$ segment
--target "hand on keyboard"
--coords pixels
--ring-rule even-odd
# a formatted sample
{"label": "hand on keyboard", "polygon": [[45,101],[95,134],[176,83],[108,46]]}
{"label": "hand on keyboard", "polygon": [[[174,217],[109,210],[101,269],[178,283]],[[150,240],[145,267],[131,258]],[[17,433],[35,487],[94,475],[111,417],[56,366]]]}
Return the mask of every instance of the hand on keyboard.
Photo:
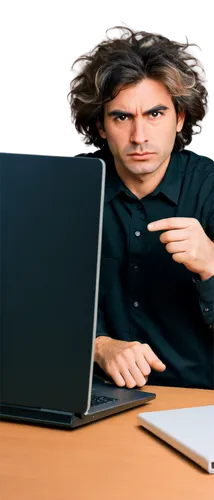
{"label": "hand on keyboard", "polygon": [[151,369],[161,372],[165,370],[166,366],[161,361],[152,350],[148,344],[142,344],[138,342],[129,342],[116,340],[108,337],[101,336],[96,339],[95,348],[95,356],[94,361],[98,363],[101,368],[110,376],[119,387],[126,386],[130,388],[137,386],[141,387],[145,385],[148,379]]}

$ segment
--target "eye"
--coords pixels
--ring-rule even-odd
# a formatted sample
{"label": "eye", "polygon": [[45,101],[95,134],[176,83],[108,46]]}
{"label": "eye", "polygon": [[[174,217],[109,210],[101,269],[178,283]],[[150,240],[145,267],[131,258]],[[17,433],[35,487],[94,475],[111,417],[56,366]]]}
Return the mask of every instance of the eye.
{"label": "eye", "polygon": [[116,117],[115,116],[115,121],[123,121],[121,122],[127,121],[125,120],[129,118],[125,115],[120,115]]}
{"label": "eye", "polygon": [[156,118],[164,114],[160,111],[152,111],[150,114],[150,115],[152,118]]}
{"label": "eye", "polygon": [[[117,121],[120,122],[124,122],[130,119],[130,117],[125,114],[122,114],[117,116],[113,119],[117,122]],[[163,115],[163,112],[156,110],[157,111],[152,111],[147,115],[150,117],[154,119],[158,118]]]}

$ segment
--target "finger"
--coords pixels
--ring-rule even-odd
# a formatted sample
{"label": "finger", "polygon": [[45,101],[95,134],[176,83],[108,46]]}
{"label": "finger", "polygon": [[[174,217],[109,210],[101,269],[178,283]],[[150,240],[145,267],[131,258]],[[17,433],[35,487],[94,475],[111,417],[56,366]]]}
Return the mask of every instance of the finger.
{"label": "finger", "polygon": [[162,372],[165,371],[166,367],[166,366],[161,360],[157,358],[157,359],[152,360],[151,365],[150,363],[151,368],[155,370],[156,371]]}
{"label": "finger", "polygon": [[180,229],[185,228],[191,225],[192,223],[192,218],[178,217],[171,218],[168,218],[155,221],[147,225],[147,229],[150,231],[166,230],[175,229]]}
{"label": "finger", "polygon": [[137,367],[131,366],[133,367],[126,368],[125,367],[121,374],[125,381],[126,387],[130,388],[130,389],[135,387],[136,386],[141,387],[145,385],[147,381],[147,378],[142,375]]}
{"label": "finger", "polygon": [[136,361],[135,362],[140,371],[143,375],[144,377],[148,377],[151,372],[151,368],[149,364],[142,353],[140,353],[142,352],[138,353],[136,357]]}
{"label": "finger", "polygon": [[168,231],[165,232],[160,235],[160,241],[165,244],[170,242],[177,241],[183,241],[188,239],[189,235],[188,229],[187,228],[185,229],[180,229]]}
{"label": "finger", "polygon": [[172,256],[173,260],[178,263],[185,263],[187,259],[186,258],[186,252],[181,252],[179,253],[174,253]]}
{"label": "finger", "polygon": [[127,386],[128,388],[132,388],[136,386],[136,382],[132,375],[131,374],[127,365],[126,361],[121,360],[119,364],[117,363],[112,363],[110,368],[108,369],[108,373],[112,378],[116,384],[117,386],[122,387]]}
{"label": "finger", "polygon": [[187,251],[188,244],[187,240],[183,241],[175,242],[168,243],[165,247],[168,252],[172,254],[177,253],[182,253]]}
{"label": "finger", "polygon": [[142,345],[143,350],[143,354],[146,360],[152,369],[162,372],[163,371],[166,369],[166,365],[158,358],[152,350],[149,345],[145,344]]}
{"label": "finger", "polygon": [[115,367],[107,371],[108,375],[112,378],[116,385],[120,387],[124,387],[126,384],[125,380],[119,371],[118,368]]}
{"label": "finger", "polygon": [[135,362],[128,367],[130,373],[135,381],[135,384],[139,387],[143,387],[146,383],[148,379],[148,375],[151,371],[150,367],[149,366],[147,362],[145,360],[145,364],[146,366],[147,364],[148,368],[147,370],[145,366],[144,369],[145,373],[139,369],[138,365]]}
{"label": "finger", "polygon": [[139,384],[139,386],[141,386],[145,385],[146,381],[146,380],[143,375],[140,371],[135,362],[134,356],[133,358],[129,356],[128,359],[124,358],[119,358],[115,364],[117,369],[124,380],[125,384],[128,388],[132,388]]}

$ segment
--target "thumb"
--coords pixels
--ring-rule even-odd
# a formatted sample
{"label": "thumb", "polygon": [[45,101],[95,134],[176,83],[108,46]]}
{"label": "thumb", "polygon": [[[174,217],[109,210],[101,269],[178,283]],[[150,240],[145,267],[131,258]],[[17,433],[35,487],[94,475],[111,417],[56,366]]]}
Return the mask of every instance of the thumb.
{"label": "thumb", "polygon": [[155,369],[154,370],[162,372],[165,371],[166,367],[166,366],[160,359],[156,357],[155,360],[154,358],[150,364],[151,368]]}

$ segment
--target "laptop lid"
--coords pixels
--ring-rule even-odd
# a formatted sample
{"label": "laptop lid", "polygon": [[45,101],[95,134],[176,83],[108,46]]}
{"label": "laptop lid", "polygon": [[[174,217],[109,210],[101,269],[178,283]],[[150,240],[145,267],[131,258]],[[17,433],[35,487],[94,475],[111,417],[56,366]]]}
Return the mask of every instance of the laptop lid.
{"label": "laptop lid", "polygon": [[214,475],[214,405],[195,407],[142,413],[138,415],[139,424],[141,425],[172,446],[202,467]]}
{"label": "laptop lid", "polygon": [[1,235],[1,376],[1,403],[29,407],[84,413],[90,405],[93,363],[93,341],[95,337],[96,327],[104,193],[105,165],[102,160],[82,157],[70,158],[2,153],[0,157]]}

